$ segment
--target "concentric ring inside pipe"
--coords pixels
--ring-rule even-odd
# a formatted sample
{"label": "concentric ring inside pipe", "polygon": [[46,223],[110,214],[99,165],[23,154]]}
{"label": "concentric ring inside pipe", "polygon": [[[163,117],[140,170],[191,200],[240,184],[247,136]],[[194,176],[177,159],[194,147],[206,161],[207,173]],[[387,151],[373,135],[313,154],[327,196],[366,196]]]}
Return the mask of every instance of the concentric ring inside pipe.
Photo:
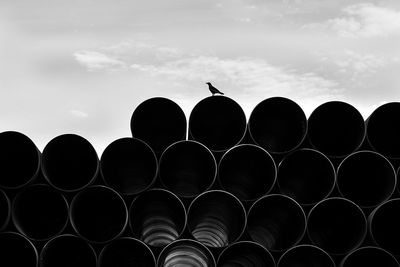
{"label": "concentric ring inside pipe", "polygon": [[390,102],[379,107],[375,110],[373,112],[367,120],[366,122],[367,134],[367,139],[371,147],[376,151],[382,154],[387,157],[395,159],[400,159],[400,138],[399,140],[400,132],[400,102]]}
{"label": "concentric ring inside pipe", "polygon": [[348,267],[371,266],[377,266],[394,267],[398,267],[400,266],[398,262],[395,257],[386,251],[381,248],[375,247],[364,247],[353,251],[348,254],[341,262],[340,267]]}
{"label": "concentric ring inside pipe", "polygon": [[91,245],[81,238],[73,235],[60,235],[48,241],[41,251],[39,261],[39,267],[65,267],[69,266],[80,267],[96,267],[97,261],[97,257],[95,252]]}
{"label": "concentric ring inside pipe", "polygon": [[380,204],[386,200],[392,195],[396,188],[396,173],[391,163],[384,157],[376,152],[368,151],[360,151],[352,154],[343,160],[341,164],[339,165],[337,173],[337,185],[339,190],[343,197],[351,200],[362,207],[374,207]]}
{"label": "concentric ring inside pipe", "polygon": [[211,187],[215,179],[217,172],[217,168],[215,159],[210,150],[200,143],[193,141],[179,141],[166,149],[160,158],[159,175],[161,183],[169,190],[181,197],[194,197],[198,195]]}
{"label": "concentric ring inside pipe", "polygon": [[202,267],[215,267],[216,265],[215,260],[213,256],[206,246],[194,240],[184,239],[179,240],[175,241],[164,248],[160,254],[157,261],[157,267],[174,267],[179,266]]}
{"label": "concentric ring inside pipe", "polygon": [[250,266],[255,267],[275,267],[274,258],[268,250],[257,243],[249,241],[240,241],[231,245],[225,249],[219,256],[217,266],[224,267],[230,267],[234,266],[239,267],[246,267]]}
{"label": "concentric ring inside pipe", "polygon": [[336,175],[334,167],[328,158],[318,151],[310,149],[300,149],[291,153],[284,158],[279,165],[278,170],[277,182],[281,193],[291,197],[302,205],[312,205],[327,197],[333,190],[335,183],[335,177]]}
{"label": "concentric ring inside pipe", "polygon": [[365,137],[365,126],[363,117],[358,110],[348,103],[337,101],[330,101],[319,106],[313,111],[308,120],[308,138],[313,147],[319,151],[330,157],[344,157],[358,149],[361,145]]}
{"label": "concentric ring inside pipe", "polygon": [[11,205],[9,200],[7,196],[4,191],[0,189],[0,231],[2,231],[7,225],[9,221],[11,212]]}
{"label": "concentric ring inside pipe", "polygon": [[105,246],[102,250],[99,257],[99,267],[129,267],[133,266],[138,267],[152,267],[156,266],[156,261],[154,256],[150,249],[142,242],[136,239],[132,238],[124,237],[115,240]]}
{"label": "concentric ring inside pipe", "polygon": [[282,251],[298,243],[304,235],[306,227],[306,220],[304,212],[299,204],[287,196],[274,194],[265,196],[256,201],[251,207],[248,213],[247,224],[247,231],[251,239],[271,251]]}
{"label": "concentric ring inside pipe", "polygon": [[157,247],[162,247],[178,239],[184,230],[186,223],[186,212],[183,204],[176,195],[168,191],[160,189],[152,189],[140,195],[133,201],[129,211],[129,217],[130,223],[134,236],[147,244],[147,245]]}
{"label": "concentric ring inside pipe", "polygon": [[310,266],[315,267],[334,267],[336,266],[333,260],[328,253],[317,247],[312,245],[300,245],[289,249],[281,256],[278,262],[277,267],[308,267]]}
{"label": "concentric ring inside pipe", "polygon": [[321,248],[330,254],[343,255],[356,248],[362,243],[366,235],[366,219],[362,210],[354,203],[343,198],[328,198],[315,205],[308,215],[308,236],[313,244]]}
{"label": "concentric ring inside pipe", "polygon": [[42,159],[42,168],[43,174],[49,183],[57,189],[65,191],[76,191],[89,185],[96,178],[99,167],[99,160],[96,151],[89,141],[79,135],[71,134],[65,134],[56,137],[49,142],[43,150]]}
{"label": "concentric ring inside pipe", "polygon": [[101,173],[106,184],[122,194],[131,195],[140,193],[149,188],[156,179],[157,171],[157,160],[155,155],[151,148],[144,142],[135,138],[122,138],[117,140],[116,140],[106,147],[101,158]]}
{"label": "concentric ring inside pipe", "polygon": [[36,267],[38,262],[38,256],[36,248],[34,246],[27,238],[20,234],[12,232],[4,232],[0,234],[0,266],[29,266]]}
{"label": "concentric ring inside pipe", "polygon": [[194,238],[198,241],[209,247],[224,247],[236,241],[243,233],[246,223],[246,219],[244,207],[238,199],[228,192],[215,190],[203,193],[193,200],[189,207],[187,219],[188,229]]}
{"label": "concentric ring inside pipe", "polygon": [[243,201],[249,201],[254,200],[269,192],[274,184],[276,177],[276,166],[273,159],[267,151],[256,145],[245,144],[243,145],[239,145],[229,150],[225,153],[220,161],[218,170],[218,180],[222,189],[231,193]]}
{"label": "concentric ring inside pipe", "polygon": [[166,148],[173,143],[186,138],[186,130],[187,124],[185,115],[182,109],[174,102],[166,98],[160,97],[154,97],[143,102],[135,109],[131,118],[130,126],[131,128],[132,136],[140,139],[146,142],[158,154],[163,152],[165,148]]}
{"label": "concentric ring inside pipe", "polygon": [[189,123],[189,137],[205,145],[212,151],[225,151],[239,143],[244,137],[246,130],[246,116],[240,105],[230,98],[222,96],[212,96],[204,99],[197,103],[190,114]]}
{"label": "concentric ring inside pipe", "polygon": [[128,218],[126,205],[120,195],[112,189],[102,186],[90,186],[77,194],[72,201],[70,211],[70,217],[73,228],[79,235],[91,242],[96,243],[105,243],[114,239],[122,233],[127,223]]}
{"label": "concentric ring inside pipe", "polygon": [[299,105],[289,99],[281,97],[274,97],[263,100],[253,110],[250,116],[249,123],[249,131],[251,136],[255,143],[267,150],[268,152],[277,154],[289,152],[298,147],[305,138],[307,130],[307,119],[303,111]]}
{"label": "concentric ring inside pipe", "polygon": [[27,184],[37,176],[40,170],[40,160],[41,158],[40,153],[36,146],[30,138],[19,132],[8,131],[0,133],[0,187],[12,189],[19,188]]}
{"label": "concentric ring inside pipe", "polygon": [[27,187],[17,194],[13,201],[12,210],[12,220],[19,232],[34,240],[47,240],[60,233],[61,233],[68,223],[68,203],[62,194],[51,187],[47,185],[38,184]]}

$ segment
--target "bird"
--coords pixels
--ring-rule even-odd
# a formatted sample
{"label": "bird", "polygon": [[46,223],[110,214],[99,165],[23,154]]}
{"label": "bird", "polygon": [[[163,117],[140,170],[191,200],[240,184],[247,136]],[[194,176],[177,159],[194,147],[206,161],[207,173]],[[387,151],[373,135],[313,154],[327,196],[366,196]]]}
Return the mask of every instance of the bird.
{"label": "bird", "polygon": [[211,92],[213,96],[217,93],[218,94],[224,95],[225,94],[221,92],[216,88],[209,82],[205,83],[208,84],[210,92]]}

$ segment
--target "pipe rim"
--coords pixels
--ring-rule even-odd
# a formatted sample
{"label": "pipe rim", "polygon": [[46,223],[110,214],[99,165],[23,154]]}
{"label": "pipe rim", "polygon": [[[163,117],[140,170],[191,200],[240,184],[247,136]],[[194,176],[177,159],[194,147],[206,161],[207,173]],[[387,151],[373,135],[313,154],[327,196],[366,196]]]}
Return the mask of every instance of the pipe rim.
{"label": "pipe rim", "polygon": [[386,250],[382,248],[377,246],[373,246],[369,245],[369,246],[360,247],[355,249],[351,251],[340,261],[340,265],[338,266],[343,267],[344,265],[344,264],[349,257],[350,257],[355,253],[356,253],[361,250],[368,249],[374,249],[379,250],[390,256],[394,261],[395,262],[400,266],[400,265],[396,257]]}
{"label": "pipe rim", "polygon": [[5,192],[0,188],[0,197],[4,197],[6,204],[6,213],[7,211],[6,217],[3,224],[1,225],[0,226],[0,232],[4,230],[7,226],[11,218],[11,204],[10,200]]}
{"label": "pipe rim", "polygon": [[321,252],[328,257],[330,261],[333,264],[330,266],[335,267],[336,265],[334,261],[330,255],[326,251],[319,247],[311,244],[299,244],[301,245],[296,245],[288,249],[280,256],[276,266],[279,267],[282,260],[287,254],[296,249],[306,247],[310,248],[315,249]]}
{"label": "pipe rim", "polygon": [[0,233],[0,238],[3,235],[13,235],[18,236],[26,241],[33,250],[35,255],[36,261],[35,267],[38,267],[39,256],[38,251],[30,239],[25,236],[19,233],[10,231],[8,231]]}

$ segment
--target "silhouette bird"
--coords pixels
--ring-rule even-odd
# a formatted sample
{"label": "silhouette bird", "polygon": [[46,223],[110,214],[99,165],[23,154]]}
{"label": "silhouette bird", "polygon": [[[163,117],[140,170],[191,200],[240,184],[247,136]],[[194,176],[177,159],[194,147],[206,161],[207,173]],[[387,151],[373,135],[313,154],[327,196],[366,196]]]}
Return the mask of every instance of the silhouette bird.
{"label": "silhouette bird", "polygon": [[205,83],[208,84],[210,92],[211,92],[213,96],[217,93],[218,94],[224,95],[225,94],[221,92],[216,88],[209,82]]}

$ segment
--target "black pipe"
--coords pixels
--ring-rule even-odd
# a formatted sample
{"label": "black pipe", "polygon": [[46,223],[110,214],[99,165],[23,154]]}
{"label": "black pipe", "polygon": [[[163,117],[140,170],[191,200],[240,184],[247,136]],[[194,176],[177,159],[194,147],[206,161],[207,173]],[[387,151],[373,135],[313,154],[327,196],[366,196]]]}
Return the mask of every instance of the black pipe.
{"label": "black pipe", "polygon": [[101,157],[101,174],[106,184],[120,193],[126,195],[133,195],[138,194],[149,188],[154,182],[157,176],[157,158],[150,146],[140,139],[126,137],[114,141],[106,147]]}
{"label": "black pipe", "polygon": [[336,266],[333,260],[329,255],[329,254],[320,248],[312,245],[302,244],[304,245],[299,245],[291,248],[287,250],[284,254],[282,254],[278,262],[277,266],[280,267],[311,267],[309,266],[316,267],[334,267]]}
{"label": "black pipe", "polygon": [[209,247],[214,247],[219,248],[224,247],[238,240],[244,231],[246,223],[246,217],[245,210],[239,199],[238,199],[233,195],[225,191],[213,190],[201,194],[193,200],[188,209],[187,221],[188,229],[192,236],[198,241]]}
{"label": "black pipe", "polygon": [[0,266],[13,266],[36,267],[38,262],[38,255],[37,251],[32,242],[22,235],[18,233],[12,232],[4,232],[0,234]]}
{"label": "black pipe", "polygon": [[280,163],[278,167],[277,184],[281,193],[291,197],[302,205],[313,205],[325,198],[333,191],[335,184],[336,173],[333,165],[329,159],[325,155],[318,151],[304,148],[295,151],[287,155]]}
{"label": "black pipe", "polygon": [[99,160],[96,151],[89,141],[79,135],[71,134],[64,134],[53,138],[45,147],[42,156],[42,172],[49,184],[58,189],[67,192],[74,192],[83,188],[91,184],[97,176],[99,168]]}
{"label": "black pipe", "polygon": [[275,154],[281,154],[289,152],[297,148],[303,141],[307,132],[307,119],[303,111],[299,105],[292,100],[282,97],[271,97],[260,102],[253,110],[250,116],[248,125],[250,136],[255,143],[265,149],[269,152]]}
{"label": "black pipe", "polygon": [[177,141],[186,139],[186,132],[187,124],[185,115],[181,108],[174,102],[166,98],[160,97],[154,97],[143,102],[135,109],[131,118],[130,126],[131,128],[132,136],[140,139],[146,142],[155,151],[157,155],[161,154],[169,145]]}
{"label": "black pipe", "polygon": [[400,217],[396,215],[399,213],[400,207],[400,199],[396,198],[387,201],[375,208],[368,218],[368,226],[369,232],[375,244],[380,247],[384,249],[397,256],[400,256],[400,248],[399,244],[400,236]]}
{"label": "black pipe", "polygon": [[68,202],[60,192],[47,185],[41,184],[35,184],[25,188],[16,195],[12,204],[12,220],[18,231],[33,240],[42,241],[47,240],[61,233],[65,228],[68,222]]}
{"label": "black pipe", "polygon": [[330,101],[318,106],[311,114],[308,120],[308,137],[309,141],[314,148],[323,153],[329,157],[338,158],[344,157],[350,154],[359,148],[362,144],[365,137],[365,126],[363,117],[357,109],[351,105],[347,103],[339,101]]}
{"label": "black pipe", "polygon": [[40,163],[41,157],[40,152],[31,139],[22,133],[11,131],[8,131],[0,133],[0,188],[13,189],[17,189],[26,185],[36,178],[40,171]]}
{"label": "black pipe", "polygon": [[347,253],[361,245],[367,233],[367,225],[365,216],[362,210],[352,201],[342,198],[329,198],[321,201],[312,208],[308,216],[307,230],[308,236],[313,244],[331,254],[338,255],[342,255]]}
{"label": "black pipe", "polygon": [[222,96],[210,96],[200,101],[193,109],[190,115],[189,122],[189,138],[200,142],[207,146],[212,152],[223,152],[238,144],[244,137],[246,130],[246,116],[240,105],[230,98]]}
{"label": "black pipe", "polygon": [[72,266],[77,267],[96,267],[97,261],[97,257],[95,252],[91,245],[81,238],[70,234],[60,235],[48,241],[43,248],[40,254],[39,261],[39,267],[68,267]]}
{"label": "black pipe", "polygon": [[127,225],[128,217],[127,208],[121,196],[117,192],[110,188],[98,185],[88,187],[81,191],[73,198],[70,209],[70,217],[71,223],[75,231],[82,237],[90,242],[97,243],[106,243],[116,238],[121,235]]}
{"label": "black pipe", "polygon": [[262,197],[253,204],[248,212],[247,223],[247,231],[251,239],[252,240],[262,245],[269,250],[279,252],[287,249],[292,246],[296,245],[302,238],[306,229],[306,217],[303,210],[299,204],[291,198],[283,195],[275,194]]}
{"label": "black pipe", "polygon": [[276,176],[276,166],[274,161],[270,154],[265,150],[257,145],[246,144],[242,144],[232,148],[225,153],[219,162],[218,171],[218,181],[222,189],[232,193],[242,201],[253,201],[262,196],[270,192],[275,182]]}
{"label": "black pipe", "polygon": [[400,102],[391,102],[382,105],[373,111],[372,113],[366,121],[366,128],[367,133],[366,137],[369,144],[374,150],[389,158],[394,159],[400,159],[400,138],[399,140],[400,132]]}
{"label": "black pipe", "polygon": [[124,238],[119,238],[106,245],[102,250],[99,256],[99,261],[98,267],[133,267],[131,266],[140,267],[156,267],[156,262],[155,258],[150,248],[146,244],[141,241],[137,239],[126,237],[122,237]]}
{"label": "black pipe", "polygon": [[151,189],[138,196],[132,203],[129,210],[129,221],[134,237],[140,239],[148,245],[154,247],[161,247],[165,246],[179,238],[185,229],[186,223],[186,212],[183,204],[176,195],[166,190],[160,189]]}
{"label": "black pipe", "polygon": [[356,267],[363,266],[367,267],[372,266],[398,267],[400,266],[398,262],[395,257],[388,252],[381,248],[375,247],[363,247],[355,250],[351,252],[344,258],[340,264],[340,267]]}
{"label": "black pipe", "polygon": [[214,156],[208,148],[200,143],[195,141],[179,141],[168,147],[163,153],[160,159],[159,170],[160,183],[167,189],[178,195],[179,197],[192,198],[209,189],[213,184],[217,174],[217,166]]}
{"label": "black pipe", "polygon": [[239,241],[229,246],[223,250],[219,257],[217,262],[217,266],[224,267],[230,267],[234,266],[237,267],[250,267],[248,266],[257,267],[276,267],[275,262],[273,257],[269,251],[265,248],[259,244],[251,241]]}
{"label": "black pipe", "polygon": [[0,189],[0,232],[7,227],[8,223],[10,219],[11,209],[11,205],[9,200],[7,196],[4,191]]}
{"label": "black pipe", "polygon": [[209,249],[201,243],[197,241],[189,239],[181,239],[173,242],[168,245],[163,249],[158,258],[157,262],[157,266],[160,267],[188,266],[193,267],[216,267],[215,259]]}
{"label": "black pipe", "polygon": [[391,197],[396,188],[396,173],[391,163],[384,156],[372,151],[358,151],[345,158],[339,166],[337,172],[337,187],[342,196],[354,202],[362,208],[369,208],[377,206]]}

